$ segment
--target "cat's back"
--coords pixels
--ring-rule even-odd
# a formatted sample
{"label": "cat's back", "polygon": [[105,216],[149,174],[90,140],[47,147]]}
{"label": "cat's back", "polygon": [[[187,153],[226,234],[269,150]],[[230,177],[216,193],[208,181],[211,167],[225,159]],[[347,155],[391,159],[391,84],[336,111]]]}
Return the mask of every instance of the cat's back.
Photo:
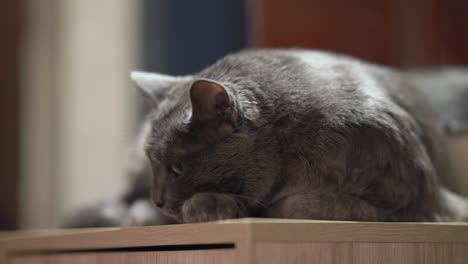
{"label": "cat's back", "polygon": [[314,131],[318,123],[323,127],[346,130],[350,127],[373,127],[385,133],[391,133],[398,137],[411,134],[417,137],[410,140],[422,140],[428,148],[432,159],[437,163],[440,150],[436,147],[441,140],[441,134],[429,105],[422,94],[409,83],[403,74],[396,70],[370,63],[345,55],[322,51],[299,49],[263,49],[261,50],[249,50],[227,56],[202,73],[203,77],[239,84],[234,86],[241,99],[247,102],[254,101],[261,113],[258,120],[264,120],[264,124],[271,124],[275,127],[287,127],[296,131]]}
{"label": "cat's back", "polygon": [[248,50],[226,56],[200,74],[200,76],[222,82],[233,83],[234,92],[245,104],[255,101],[256,106],[264,113],[263,117],[275,120],[283,119],[287,116],[298,116],[298,121],[311,120],[315,117],[321,116],[320,122],[325,122],[334,126],[349,125],[366,123],[374,126],[383,125],[396,128],[394,123],[399,122],[398,126],[404,126],[409,129],[419,126],[433,130],[432,125],[427,123],[432,119],[431,110],[420,91],[416,90],[406,81],[405,76],[396,70],[366,62],[349,56],[330,52],[301,49],[261,49],[259,50]]}
{"label": "cat's back", "polygon": [[248,50],[227,56],[203,72],[201,76],[223,82],[240,83],[236,88],[240,90],[250,90],[258,94],[262,94],[262,100],[273,102],[276,106],[283,105],[313,106],[330,109],[337,108],[342,110],[352,108],[366,108],[371,111],[383,103],[391,103],[391,90],[381,82],[382,77],[390,79],[400,80],[400,74],[396,71],[369,63],[347,56],[330,52],[300,49],[262,49],[258,50]]}

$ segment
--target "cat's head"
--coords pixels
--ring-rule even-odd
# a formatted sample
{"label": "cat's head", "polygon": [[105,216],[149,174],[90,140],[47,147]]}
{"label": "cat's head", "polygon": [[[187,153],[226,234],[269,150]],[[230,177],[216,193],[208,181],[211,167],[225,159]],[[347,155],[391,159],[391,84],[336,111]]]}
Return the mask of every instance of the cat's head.
{"label": "cat's head", "polygon": [[181,220],[181,207],[186,200],[196,193],[206,192],[227,193],[242,197],[252,203],[256,203],[265,196],[271,186],[267,179],[272,178],[279,172],[276,152],[272,140],[256,123],[251,114],[253,102],[247,102],[238,95],[230,83],[195,77],[175,77],[151,73],[133,72],[132,78],[152,103],[153,109],[147,120],[147,134],[145,142],[145,149],[153,170],[154,184],[152,192],[152,198],[156,206],[169,215]]}

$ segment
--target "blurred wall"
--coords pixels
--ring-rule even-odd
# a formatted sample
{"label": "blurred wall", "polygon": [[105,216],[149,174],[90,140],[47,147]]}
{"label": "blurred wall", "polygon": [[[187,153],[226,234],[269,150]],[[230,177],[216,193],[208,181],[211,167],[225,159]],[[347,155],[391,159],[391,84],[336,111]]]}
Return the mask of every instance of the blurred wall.
{"label": "blurred wall", "polygon": [[18,86],[19,76],[19,67],[18,63],[19,45],[21,29],[21,1],[5,0],[0,3],[0,87],[1,91],[0,100],[0,230],[9,229],[13,229],[17,227],[18,211],[18,200],[19,182],[18,178],[19,170],[19,153],[18,149],[19,141],[19,97],[20,95]]}
{"label": "blurred wall", "polygon": [[129,80],[129,72],[136,67],[139,43],[139,1],[112,0],[93,1],[89,0],[52,0],[38,1],[28,0],[24,6],[27,18],[23,44],[22,73],[22,146],[21,197],[22,227],[48,227],[58,224],[62,216],[76,208],[108,197],[124,187],[124,171],[135,124],[135,89]]}
{"label": "blurred wall", "polygon": [[451,64],[468,64],[468,1],[464,0],[351,0],[347,1],[333,0],[291,0],[286,2],[279,0],[251,0],[253,13],[253,36],[255,45],[265,47],[303,47],[336,51],[359,57],[376,63],[402,67]]}
{"label": "blurred wall", "polygon": [[145,70],[177,75],[182,75],[196,73],[226,54],[240,50],[248,45],[247,0],[200,0],[196,1],[174,0],[145,0],[143,11],[143,51],[142,66]]}

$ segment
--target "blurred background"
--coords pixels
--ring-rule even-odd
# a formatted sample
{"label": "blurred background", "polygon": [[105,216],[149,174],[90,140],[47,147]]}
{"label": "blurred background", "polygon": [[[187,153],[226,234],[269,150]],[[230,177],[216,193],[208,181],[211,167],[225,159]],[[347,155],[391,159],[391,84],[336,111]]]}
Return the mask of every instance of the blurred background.
{"label": "blurred background", "polygon": [[[337,51],[349,54],[377,63],[400,68],[446,65],[468,65],[468,0],[352,0],[348,1],[326,0],[202,0],[194,1],[172,0],[141,0],[137,1],[115,0],[1,0],[0,5],[0,151],[0,230],[24,228],[46,228],[56,226],[64,215],[77,208],[114,195],[124,188],[127,162],[139,123],[145,112],[144,104],[129,79],[129,71],[136,69],[173,74],[195,73],[224,55],[248,47],[302,47]],[[468,157],[468,145],[465,137],[455,135],[450,142],[455,157]],[[457,177],[451,184],[457,191],[468,194],[468,177]],[[458,170],[464,172],[466,167],[460,166]]]}

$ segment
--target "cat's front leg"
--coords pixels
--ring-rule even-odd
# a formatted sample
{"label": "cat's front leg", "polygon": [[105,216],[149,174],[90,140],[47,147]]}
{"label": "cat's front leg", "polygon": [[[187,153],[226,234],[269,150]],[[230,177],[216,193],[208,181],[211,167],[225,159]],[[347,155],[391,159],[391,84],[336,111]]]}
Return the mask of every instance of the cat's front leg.
{"label": "cat's front leg", "polygon": [[185,223],[200,222],[246,217],[247,215],[246,211],[246,206],[243,201],[229,194],[215,193],[197,193],[185,202],[182,207],[182,218]]}

